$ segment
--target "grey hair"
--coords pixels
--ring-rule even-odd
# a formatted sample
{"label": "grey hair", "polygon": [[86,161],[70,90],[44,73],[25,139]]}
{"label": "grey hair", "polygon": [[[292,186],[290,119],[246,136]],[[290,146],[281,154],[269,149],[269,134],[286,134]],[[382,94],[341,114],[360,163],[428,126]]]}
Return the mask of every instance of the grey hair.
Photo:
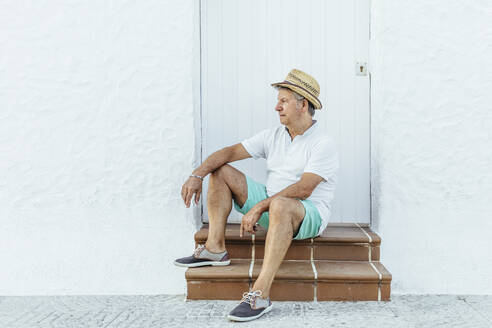
{"label": "grey hair", "polygon": [[308,103],[308,111],[312,118],[315,114],[315,110],[313,104],[307,99],[296,92],[288,88],[280,86],[280,87],[277,86],[276,88],[277,90],[284,89],[291,91],[294,97],[297,101],[298,103],[303,100],[306,99]]}

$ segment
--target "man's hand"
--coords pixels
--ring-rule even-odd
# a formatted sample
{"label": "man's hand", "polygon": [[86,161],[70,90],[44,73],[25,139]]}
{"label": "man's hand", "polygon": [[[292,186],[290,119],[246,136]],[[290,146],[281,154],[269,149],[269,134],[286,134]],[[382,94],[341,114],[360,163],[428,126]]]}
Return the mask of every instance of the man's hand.
{"label": "man's hand", "polygon": [[242,218],[240,230],[240,237],[242,237],[244,232],[246,231],[252,234],[254,234],[256,230],[256,226],[255,225],[260,218],[263,212],[257,208],[253,206]]}
{"label": "man's hand", "polygon": [[190,205],[190,204],[193,194],[195,194],[195,203],[198,204],[202,190],[202,182],[199,178],[193,177],[189,177],[187,181],[183,184],[181,192],[181,195],[185,204],[188,209]]}

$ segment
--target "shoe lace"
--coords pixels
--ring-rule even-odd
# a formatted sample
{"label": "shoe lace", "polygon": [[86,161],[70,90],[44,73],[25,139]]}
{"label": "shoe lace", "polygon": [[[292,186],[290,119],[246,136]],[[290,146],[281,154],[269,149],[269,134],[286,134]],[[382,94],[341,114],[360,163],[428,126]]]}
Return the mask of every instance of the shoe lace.
{"label": "shoe lace", "polygon": [[198,257],[201,252],[205,249],[205,245],[204,244],[202,245],[197,245],[199,246],[195,249],[194,254],[195,257]]}
{"label": "shoe lace", "polygon": [[243,297],[241,302],[244,302],[251,305],[252,306],[254,306],[254,300],[262,295],[262,291],[261,290],[257,290],[257,291],[243,293]]}

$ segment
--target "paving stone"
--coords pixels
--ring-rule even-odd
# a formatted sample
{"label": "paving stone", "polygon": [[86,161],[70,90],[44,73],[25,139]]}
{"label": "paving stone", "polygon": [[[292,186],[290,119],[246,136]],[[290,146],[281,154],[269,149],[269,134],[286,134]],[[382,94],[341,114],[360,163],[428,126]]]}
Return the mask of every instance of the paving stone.
{"label": "paving stone", "polygon": [[[227,321],[225,316],[238,303],[234,301],[184,301],[184,295],[151,295],[147,296],[46,296],[0,297],[0,327],[10,328],[23,327],[140,327],[194,327],[198,325],[210,327],[237,327],[237,324]],[[273,310],[258,320],[240,325],[244,327],[420,327],[492,327],[492,295],[483,296],[471,295],[392,295],[392,301],[388,302],[274,302]]]}

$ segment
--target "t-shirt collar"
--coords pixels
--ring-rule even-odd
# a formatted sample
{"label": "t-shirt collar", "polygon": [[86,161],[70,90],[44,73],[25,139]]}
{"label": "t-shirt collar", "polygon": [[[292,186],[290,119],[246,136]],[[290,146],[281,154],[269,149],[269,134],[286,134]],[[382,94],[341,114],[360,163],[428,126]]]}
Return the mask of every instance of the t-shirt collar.
{"label": "t-shirt collar", "polygon": [[[300,136],[306,136],[312,133],[317,125],[317,120],[313,120],[313,124]],[[284,131],[289,135],[289,132],[287,127],[284,127]]]}

